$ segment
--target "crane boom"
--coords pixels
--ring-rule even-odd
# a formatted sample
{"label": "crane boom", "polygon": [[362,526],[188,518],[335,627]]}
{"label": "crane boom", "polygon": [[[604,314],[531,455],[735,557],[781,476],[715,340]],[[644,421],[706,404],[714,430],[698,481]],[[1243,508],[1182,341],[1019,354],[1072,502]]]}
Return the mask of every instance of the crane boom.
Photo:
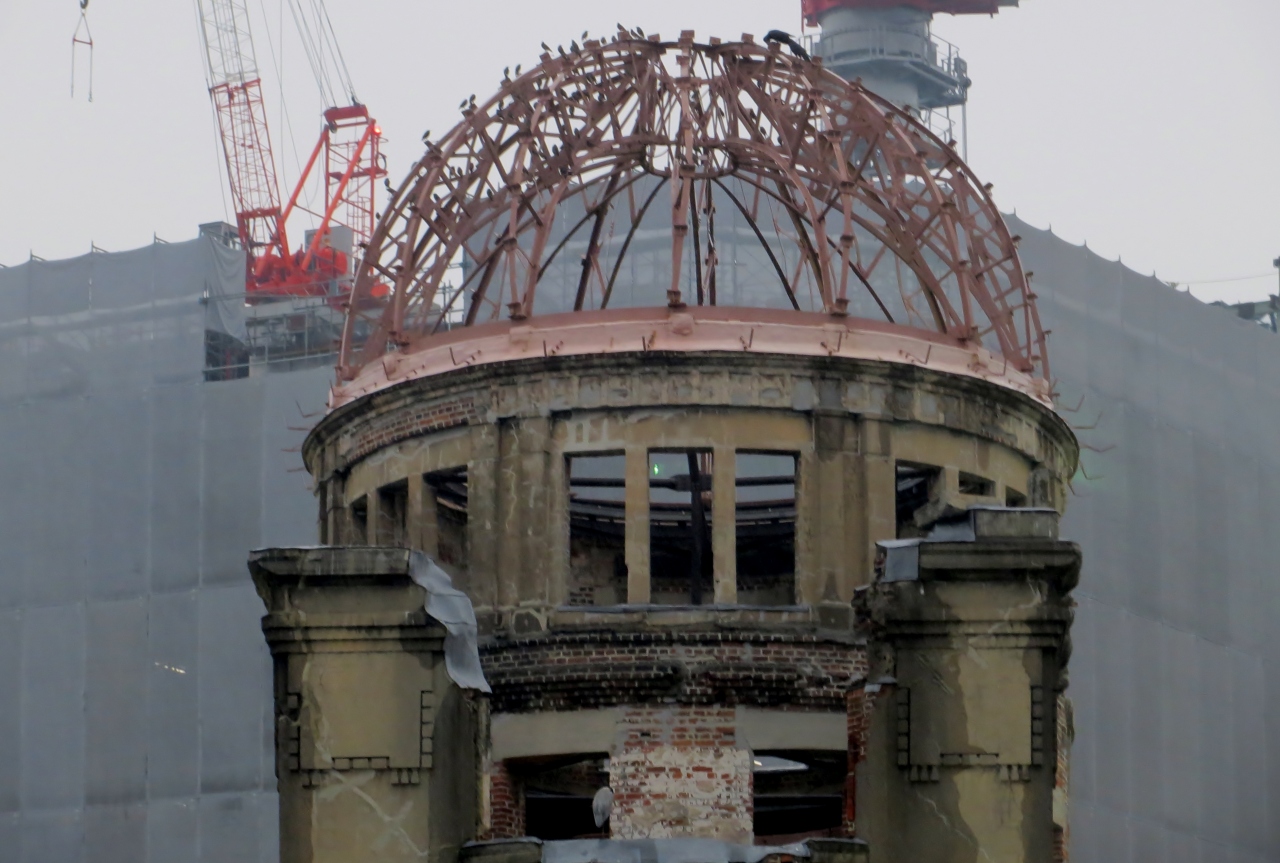
{"label": "crane boom", "polygon": [[[380,149],[382,131],[366,107],[357,100],[331,24],[320,0],[313,0],[310,18],[291,0],[290,4],[323,98],[332,103],[337,95],[329,74],[330,67],[352,105],[325,109],[321,134],[304,171],[283,209],[249,20],[247,0],[196,0],[206,54],[209,92],[214,103],[241,242],[247,253],[246,293],[254,303],[281,297],[343,295],[350,289],[350,255],[371,237],[376,219],[375,182],[386,174]],[[291,251],[285,228],[291,214],[307,211],[317,222],[305,248]],[[321,211],[309,210],[299,200],[314,171],[323,170],[324,205]],[[332,244],[335,225],[349,227],[347,248],[337,248]]]}
{"label": "crane boom", "polygon": [[263,98],[245,0],[197,0],[207,63],[209,92],[215,107],[241,243],[252,257],[269,251],[284,257],[288,247],[281,213],[280,195]]}

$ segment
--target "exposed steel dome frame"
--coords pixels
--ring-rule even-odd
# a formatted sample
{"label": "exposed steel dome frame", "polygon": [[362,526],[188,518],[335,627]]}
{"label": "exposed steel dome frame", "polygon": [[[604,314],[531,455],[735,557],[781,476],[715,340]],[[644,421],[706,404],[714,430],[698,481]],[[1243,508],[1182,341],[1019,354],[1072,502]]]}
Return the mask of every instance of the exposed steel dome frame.
{"label": "exposed steel dome frame", "polygon": [[[536,315],[538,282],[567,241],[553,233],[557,209],[573,196],[582,196],[572,212],[583,214],[569,235],[589,234],[573,309],[607,308],[619,269],[600,265],[603,226],[609,217],[631,223],[616,260],[620,263],[646,211],[659,196],[671,199],[672,276],[667,305],[717,305],[713,186],[727,193],[726,178],[747,183],[755,199],[731,198],[768,253],[780,289],[794,309],[804,288],[812,294],[811,308],[831,317],[848,315],[849,289],[866,290],[890,323],[936,330],[963,343],[984,344],[1021,373],[1048,380],[1045,335],[1012,237],[989,194],[955,152],[908,114],[812,62],[752,41],[696,43],[690,31],[674,43],[622,30],[609,41],[587,41],[558,56],[544,54],[538,67],[504,84],[490,101],[463,105],[464,120],[425,153],[395,193],[368,246],[355,285],[344,331],[338,378],[351,381],[368,364],[390,352],[410,352],[441,330]],[[874,286],[890,266],[898,272],[899,301],[910,320],[895,320]],[[795,269],[784,268],[765,239],[769,228],[799,247]],[[785,227],[761,225],[761,201],[786,213]],[[698,272],[683,289],[681,262],[691,241]],[[460,286],[446,281],[451,268],[464,256],[470,261]],[[646,196],[635,193],[642,177],[661,178]]]}

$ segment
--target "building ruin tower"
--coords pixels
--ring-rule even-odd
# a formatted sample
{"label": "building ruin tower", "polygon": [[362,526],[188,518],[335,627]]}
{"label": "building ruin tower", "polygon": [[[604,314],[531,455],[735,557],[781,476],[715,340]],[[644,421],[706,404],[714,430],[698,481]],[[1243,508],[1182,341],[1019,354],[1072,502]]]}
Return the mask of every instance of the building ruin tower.
{"label": "building ruin tower", "polygon": [[[369,752],[285,753],[278,765],[318,764],[305,779],[281,776],[282,808],[351,818],[367,841],[451,860],[462,837],[384,830],[387,812],[399,823],[455,803],[473,784],[475,839],[658,841],[694,839],[731,846],[809,841],[813,859],[857,859],[858,807],[921,778],[875,745],[897,746],[892,716],[875,701],[851,755],[851,693],[889,684],[893,656],[908,656],[898,623],[930,608],[897,606],[876,549],[913,547],[925,581],[1023,585],[965,592],[964,615],[997,622],[1033,572],[1079,554],[1053,534],[1078,453],[1073,435],[1053,410],[1046,345],[1016,246],[990,197],[953,150],[910,117],[823,67],[753,40],[670,40],[624,31],[543,58],[487,101],[463,105],[463,122],[428,149],[398,189],[370,245],[353,294],[331,408],[303,447],[318,493],[321,543],[346,550],[266,552],[254,559],[274,646],[322,638],[313,628],[370,626],[352,652],[371,656],[367,680],[348,665],[319,695],[341,711],[343,682],[362,709],[425,717],[352,738]],[[987,690],[1016,693],[984,714],[1026,735],[985,735],[950,706],[919,708],[919,741],[949,727],[946,764],[925,764],[943,814],[957,825],[992,802],[989,783],[960,781],[990,767],[1039,802],[1053,785],[1053,744],[1040,735],[1038,760],[1016,748],[1032,728],[1032,687],[1059,687],[1035,662],[1065,658],[1065,628],[1045,625],[1034,640],[1006,644],[1030,670],[991,681],[977,668],[949,680],[979,702]],[[488,696],[427,670],[449,656],[430,606],[417,612],[412,559],[402,548],[422,549],[473,605]],[[316,740],[323,710],[277,686],[278,738],[286,748]],[[406,766],[373,749],[426,752],[473,752],[478,764],[449,794],[429,787],[441,760]],[[1047,849],[1048,814],[1038,803],[1009,814],[1001,848]],[[556,858],[553,844],[468,845],[464,854],[512,861]],[[336,757],[378,789],[377,812],[337,774]],[[426,726],[427,707],[453,715],[452,731]],[[282,843],[297,829],[314,839],[315,819],[282,826]],[[978,512],[996,513],[966,534],[960,522]],[[942,615],[954,596],[942,587],[934,604]],[[983,565],[952,567],[968,548]],[[943,534],[964,548],[935,555]],[[879,604],[854,599],[875,583]],[[741,859],[723,848],[706,859]],[[379,685],[390,674],[413,685]]]}

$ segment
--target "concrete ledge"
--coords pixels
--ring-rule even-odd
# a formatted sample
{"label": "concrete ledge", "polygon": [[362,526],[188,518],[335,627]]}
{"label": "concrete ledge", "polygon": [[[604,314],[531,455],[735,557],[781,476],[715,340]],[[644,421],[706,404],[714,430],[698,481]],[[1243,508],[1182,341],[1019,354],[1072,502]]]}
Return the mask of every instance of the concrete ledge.
{"label": "concrete ledge", "polygon": [[[492,758],[497,761],[518,758],[609,752],[615,743],[622,714],[620,707],[605,709],[527,713],[494,713],[491,718]],[[754,751],[777,750],[813,750],[844,751],[847,747],[847,718],[844,712],[785,710],[776,710],[739,706],[734,713],[736,738]]]}

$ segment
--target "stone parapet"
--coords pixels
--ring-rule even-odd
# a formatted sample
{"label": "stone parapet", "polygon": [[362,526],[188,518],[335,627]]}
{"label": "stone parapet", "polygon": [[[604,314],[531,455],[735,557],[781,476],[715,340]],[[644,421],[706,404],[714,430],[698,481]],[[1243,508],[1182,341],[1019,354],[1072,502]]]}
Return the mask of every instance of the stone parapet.
{"label": "stone parapet", "polygon": [[[715,603],[719,618],[755,614],[732,608],[768,609],[772,620],[817,615],[825,628],[847,627],[853,589],[870,582],[875,541],[918,535],[938,519],[976,503],[1065,507],[1066,479],[1074,473],[1079,451],[1067,425],[1042,402],[991,381],[909,364],[846,357],[649,351],[638,353],[538,357],[468,366],[398,383],[337,408],[312,431],[303,454],[318,486],[321,542],[417,547],[438,560],[475,605],[482,631],[520,635],[590,625],[593,609]],[[674,493],[675,461],[656,479],[655,464],[684,454],[708,470],[698,539],[709,565],[695,580],[670,551],[685,540],[670,531],[687,520]],[[761,464],[782,475],[774,521],[762,520]],[[664,625],[684,625],[673,610]],[[740,566],[738,544],[748,550]]]}
{"label": "stone parapet", "polygon": [[993,382],[934,371],[919,365],[860,359],[715,352],[692,354],[652,351],[638,353],[525,359],[484,366],[459,366],[455,371],[407,381],[334,409],[309,435],[302,450],[310,472],[320,483],[350,468],[371,453],[410,438],[458,426],[495,423],[502,419],[544,417],[552,413],[639,407],[745,408],[851,413],[870,420],[922,423],[970,435],[1015,449],[1034,462],[1047,465],[1056,479],[1073,473],[1078,449],[1066,423],[1039,401]]}

